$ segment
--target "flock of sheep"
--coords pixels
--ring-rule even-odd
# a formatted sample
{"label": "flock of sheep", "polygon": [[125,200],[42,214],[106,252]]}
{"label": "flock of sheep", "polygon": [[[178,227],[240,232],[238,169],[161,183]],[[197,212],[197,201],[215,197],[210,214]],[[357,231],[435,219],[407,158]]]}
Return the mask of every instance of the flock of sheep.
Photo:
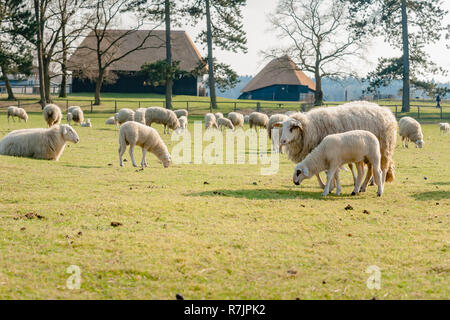
{"label": "flock of sheep", "polygon": [[[343,169],[343,165],[348,164],[353,174],[354,184],[352,195],[364,192],[371,181],[378,186],[377,195],[381,196],[384,189],[384,183],[394,181],[394,165],[393,156],[398,132],[402,138],[402,146],[408,147],[408,142],[412,141],[421,149],[424,143],[420,124],[411,117],[402,117],[398,123],[389,109],[370,102],[357,101],[334,107],[320,107],[305,113],[289,111],[284,114],[275,114],[269,117],[264,113],[256,112],[246,115],[236,112],[230,112],[226,119],[222,113],[207,113],[204,119],[205,129],[232,129],[243,128],[244,123],[248,123],[250,128],[266,128],[275,152],[285,151],[290,160],[296,163],[292,180],[297,186],[305,179],[316,176],[325,196],[335,188],[337,196],[342,191],[338,172]],[[183,130],[187,128],[188,120],[188,111],[184,109],[174,111],[159,107],[133,109],[123,108],[112,117],[106,120],[106,124],[120,125],[119,134],[119,164],[123,166],[122,157],[128,144],[132,165],[137,166],[134,157],[134,148],[139,145],[142,149],[141,167],[147,167],[146,152],[151,152],[162,162],[165,168],[169,166],[171,157],[167,147],[156,130],[150,126],[155,123],[164,125],[164,135],[171,130]],[[61,108],[54,104],[48,104],[43,110],[43,115],[49,129],[25,129],[12,131],[0,141],[0,154],[5,155],[54,160],[59,159],[67,142],[79,143],[79,138],[76,132],[70,125],[72,121],[86,127],[92,127],[90,120],[85,121],[82,109],[76,105],[67,109],[67,124],[61,124],[62,116]],[[28,115],[24,109],[11,106],[7,110],[8,123],[11,116],[28,121]],[[439,123],[440,131],[444,133],[450,133],[450,125],[446,123]],[[322,170],[326,172],[327,180],[324,185],[319,174]],[[279,135],[273,135],[276,129]],[[357,170],[355,175],[353,164]]]}

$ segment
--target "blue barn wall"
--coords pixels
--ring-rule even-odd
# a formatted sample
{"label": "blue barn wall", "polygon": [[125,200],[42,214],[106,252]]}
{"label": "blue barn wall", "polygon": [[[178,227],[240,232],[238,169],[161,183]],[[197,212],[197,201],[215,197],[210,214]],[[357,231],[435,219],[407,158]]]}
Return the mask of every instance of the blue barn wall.
{"label": "blue barn wall", "polygon": [[241,94],[238,99],[260,100],[281,101],[299,101],[300,93],[310,93],[314,92],[306,86],[298,85],[274,85],[270,86],[247,92]]}

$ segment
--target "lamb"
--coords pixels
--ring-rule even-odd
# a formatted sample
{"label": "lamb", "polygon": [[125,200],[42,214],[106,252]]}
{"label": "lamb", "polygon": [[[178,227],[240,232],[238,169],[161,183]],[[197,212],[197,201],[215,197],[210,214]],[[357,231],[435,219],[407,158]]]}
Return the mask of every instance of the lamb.
{"label": "lamb", "polygon": [[215,116],[211,113],[207,113],[205,116],[205,129],[209,129],[214,127],[214,128],[218,129],[218,127]]}
{"label": "lamb", "polygon": [[110,125],[117,125],[117,121],[115,116],[113,116],[109,118],[105,121],[105,124]]}
{"label": "lamb", "polygon": [[9,122],[10,115],[12,118],[14,123],[15,121],[14,117],[17,116],[20,123],[20,119],[23,119],[26,123],[28,119],[28,116],[25,110],[22,108],[17,107],[13,106],[9,106],[7,109],[7,114],[8,124]]}
{"label": "lamb", "polygon": [[235,128],[241,127],[242,128],[243,128],[244,122],[244,117],[241,113],[235,112],[231,112],[228,114],[228,118],[232,123]]}
{"label": "lamb", "polygon": [[164,124],[164,135],[166,132],[166,127],[169,134],[169,129],[175,130],[181,127],[178,119],[175,113],[171,110],[159,107],[151,107],[146,109],[145,118],[146,125],[151,126],[152,123]]}
{"label": "lamb", "polygon": [[72,120],[80,124],[84,121],[84,114],[82,110],[79,106],[71,106],[73,107],[69,107],[67,111],[67,121],[70,126]]}
{"label": "lamb", "polygon": [[450,135],[450,124],[448,123],[439,123],[440,131],[440,133],[444,133],[442,134],[449,133]]}
{"label": "lamb", "polygon": [[322,196],[328,195],[333,181],[336,178],[336,194],[339,195],[341,191],[341,187],[339,179],[339,169],[343,164],[356,163],[357,171],[357,176],[352,195],[358,194],[364,174],[364,160],[368,161],[372,166],[373,175],[378,188],[377,195],[382,196],[384,185],[382,178],[380,145],[378,139],[373,133],[363,130],[355,130],[342,133],[327,135],[318,146],[299,163],[296,165],[293,176],[293,180],[294,184],[299,185],[305,178],[309,178],[318,174],[322,171],[327,170],[327,181]]}
{"label": "lamb", "polygon": [[186,116],[180,116],[178,120],[179,120],[180,125],[180,129],[184,130],[185,129],[187,128],[188,120]]}
{"label": "lamb", "polygon": [[224,126],[229,129],[234,130],[234,126],[231,120],[230,120],[226,118],[222,117],[217,120],[218,127],[222,130]]}
{"label": "lamb", "polygon": [[58,161],[63,152],[67,141],[73,142],[75,144],[79,142],[79,138],[75,130],[69,125],[58,125],[58,124],[46,129],[40,128],[16,130],[11,132],[0,141],[0,154],[5,155],[21,157],[28,157],[32,158]]}
{"label": "lamb", "polygon": [[402,147],[405,146],[408,148],[408,141],[414,141],[414,142],[418,148],[422,148],[424,143],[423,139],[423,135],[420,124],[416,120],[411,117],[402,117],[399,121],[399,134],[402,138]]}
{"label": "lamb", "polygon": [[56,124],[61,124],[62,114],[61,110],[57,105],[53,104],[49,104],[44,107],[43,111],[43,115],[48,127],[50,127]]}
{"label": "lamb", "polygon": [[92,127],[92,124],[89,118],[88,117],[87,121],[81,123],[81,127]]}
{"label": "lamb", "polygon": [[179,118],[182,116],[188,117],[188,111],[185,109],[177,109],[179,110],[175,110],[174,112],[178,119]]}
{"label": "lamb", "polygon": [[134,121],[134,117],[135,113],[134,111],[128,108],[122,108],[124,109],[120,109],[117,115],[117,121],[119,124],[120,125],[128,121]]}
{"label": "lamb", "polygon": [[[282,123],[275,124],[282,127],[281,144],[286,146],[287,155],[293,162],[297,163],[303,160],[327,135],[335,133],[340,133],[353,130],[366,130],[371,132],[379,139],[381,151],[381,166],[383,173],[383,181],[389,182],[394,180],[394,165],[393,156],[396,143],[397,133],[397,122],[395,117],[389,109],[370,102],[358,101],[334,107],[326,107],[316,108],[305,113],[298,113],[294,114],[287,120]],[[325,187],[317,177],[322,188]]]}
{"label": "lamb", "polygon": [[249,124],[250,128],[255,127],[262,127],[266,128],[268,123],[269,119],[267,115],[259,112],[252,112],[249,116]]}
{"label": "lamb", "polygon": [[219,112],[215,113],[214,115],[216,119],[216,121],[220,118],[224,118],[224,117],[223,113]]}
{"label": "lamb", "polygon": [[[267,129],[268,135],[271,140],[272,144],[272,149],[276,152],[281,152],[282,147],[280,144],[281,132],[281,128],[273,126],[277,123],[286,121],[289,117],[287,115],[281,114],[275,114],[270,117],[268,122],[267,125]],[[276,141],[275,139],[272,135],[272,130],[278,130],[279,132],[278,138]]]}
{"label": "lamb", "polygon": [[145,124],[145,116],[146,108],[139,108],[135,111],[134,116],[134,121],[137,122],[144,124]]}
{"label": "lamb", "polygon": [[143,124],[136,122],[127,122],[122,125],[119,130],[119,162],[120,166],[123,166],[122,157],[126,149],[127,145],[130,145],[129,152],[133,166],[137,168],[133,152],[136,145],[140,146],[142,149],[142,154],[141,167],[143,168],[148,166],[145,157],[147,151],[152,152],[163,164],[164,168],[168,167],[171,161],[171,158],[169,153],[167,147],[156,130]]}

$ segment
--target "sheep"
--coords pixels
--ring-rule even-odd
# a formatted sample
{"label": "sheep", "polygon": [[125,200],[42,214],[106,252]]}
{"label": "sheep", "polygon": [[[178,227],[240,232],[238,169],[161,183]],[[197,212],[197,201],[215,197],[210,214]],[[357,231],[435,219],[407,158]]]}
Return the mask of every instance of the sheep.
{"label": "sheep", "polygon": [[296,111],[288,111],[284,113],[286,114],[285,115],[289,117],[294,114],[298,112]]}
{"label": "sheep", "polygon": [[17,107],[13,106],[11,106],[7,108],[7,114],[8,124],[9,122],[10,115],[12,118],[14,123],[15,121],[14,117],[17,116],[20,123],[20,119],[23,119],[26,123],[28,119],[28,117],[27,112],[22,108]]}
{"label": "sheep", "polygon": [[410,117],[402,117],[399,121],[398,128],[399,126],[399,134],[402,138],[402,147],[405,146],[408,148],[408,142],[413,141],[418,148],[422,148],[424,143],[423,139],[423,135],[420,124],[414,119]]}
{"label": "sheep", "polygon": [[244,118],[244,123],[248,123],[249,121],[249,115],[245,115]]}
{"label": "sheep", "polygon": [[214,115],[216,119],[216,121],[220,118],[224,118],[224,117],[223,113],[219,112],[215,113]]}
{"label": "sheep", "polygon": [[67,111],[67,121],[70,126],[72,120],[77,123],[81,124],[84,120],[84,114],[82,110],[79,106],[71,106],[73,107],[69,107]]}
{"label": "sheep", "polygon": [[214,128],[218,129],[218,127],[215,116],[211,113],[207,113],[205,116],[205,129],[209,129],[214,127]]}
{"label": "sheep", "polygon": [[235,128],[241,127],[242,128],[243,128],[244,122],[244,117],[241,113],[235,112],[231,112],[228,114],[228,118],[232,123]]}
{"label": "sheep", "polygon": [[[353,130],[366,130],[372,132],[379,140],[381,149],[381,166],[383,173],[383,181],[391,182],[395,179],[394,174],[394,166],[393,155],[396,143],[397,133],[398,128],[396,118],[388,108],[378,106],[377,104],[363,101],[357,101],[334,107],[326,107],[316,108],[304,113],[298,113],[294,114],[287,120],[282,123],[279,123],[274,126],[282,126],[281,144],[286,146],[287,153],[290,160],[297,163],[303,160],[322,140],[325,136],[335,133],[340,133]],[[325,187],[318,176],[319,185],[323,188]]]}
{"label": "sheep", "polygon": [[440,133],[444,133],[442,134],[449,133],[450,135],[450,124],[448,123],[439,123],[440,131]]}
{"label": "sheep", "polygon": [[86,120],[87,121],[81,123],[81,127],[92,127],[92,124],[89,118]]}
{"label": "sheep", "polygon": [[32,158],[58,161],[62,154],[67,141],[73,142],[75,144],[79,142],[79,138],[75,130],[69,125],[61,125],[57,124],[47,129],[39,128],[15,130],[6,135],[0,142],[0,154],[5,155],[21,157],[28,157]]}
{"label": "sheep", "polygon": [[224,126],[232,130],[234,130],[234,126],[231,120],[230,120],[226,118],[222,117],[217,120],[218,127],[222,130]]}
{"label": "sheep", "polygon": [[48,127],[50,127],[56,124],[61,124],[62,114],[61,110],[57,105],[53,104],[49,104],[44,107],[43,111],[43,115]]}
{"label": "sheep", "polygon": [[266,128],[268,123],[269,119],[267,115],[259,112],[252,112],[249,116],[249,124],[250,128],[255,127],[255,129],[258,127],[262,127]]}
{"label": "sheep", "polygon": [[175,110],[174,112],[178,119],[179,118],[182,116],[188,117],[188,111],[185,109],[177,109],[179,110]]}
{"label": "sheep", "polygon": [[136,145],[140,146],[142,149],[142,154],[141,167],[143,168],[148,166],[145,157],[147,151],[152,152],[163,164],[164,168],[168,167],[171,161],[171,158],[169,153],[167,147],[156,130],[143,124],[136,122],[126,122],[119,128],[119,162],[120,166],[123,166],[122,157],[126,149],[127,145],[130,145],[129,152],[133,166],[137,168],[133,152]]}
{"label": "sheep", "polygon": [[134,116],[134,121],[137,122],[144,124],[145,124],[145,116],[146,108],[139,108],[135,111]]}
{"label": "sheep", "polygon": [[180,116],[178,120],[179,120],[180,125],[180,129],[184,130],[185,129],[187,128],[188,120],[186,116]]}
{"label": "sheep", "polygon": [[[268,135],[271,140],[272,144],[272,149],[276,152],[280,152],[282,151],[282,147],[280,144],[281,133],[281,129],[279,128],[274,128],[274,125],[277,123],[286,121],[289,117],[287,115],[281,114],[275,114],[270,117],[266,127]],[[278,130],[279,132],[277,142],[273,136],[272,138],[272,129],[274,130]]]}
{"label": "sheep", "polygon": [[145,118],[146,125],[151,126],[152,123],[164,124],[164,135],[166,132],[166,128],[167,126],[167,133],[169,133],[169,129],[176,130],[181,127],[178,119],[175,113],[171,110],[159,107],[151,107],[146,109]]}
{"label": "sheep", "polygon": [[109,118],[105,121],[105,124],[110,125],[117,125],[116,117],[114,116],[113,116]]}
{"label": "sheep", "polygon": [[117,121],[119,125],[120,125],[128,121],[134,121],[134,117],[135,113],[134,111],[128,108],[122,108],[124,109],[120,109],[117,115]]}
{"label": "sheep", "polygon": [[343,164],[350,163],[356,163],[358,174],[352,195],[358,194],[364,174],[364,160],[368,160],[372,166],[373,175],[378,188],[377,195],[382,196],[384,185],[382,178],[380,145],[378,139],[373,133],[363,130],[354,130],[341,133],[328,135],[322,140],[320,144],[299,163],[296,165],[293,176],[293,180],[294,184],[299,185],[305,178],[309,178],[317,174],[322,171],[327,170],[327,181],[322,196],[328,195],[331,187],[331,183],[336,179],[336,194],[340,196],[341,188],[339,177],[339,169]]}

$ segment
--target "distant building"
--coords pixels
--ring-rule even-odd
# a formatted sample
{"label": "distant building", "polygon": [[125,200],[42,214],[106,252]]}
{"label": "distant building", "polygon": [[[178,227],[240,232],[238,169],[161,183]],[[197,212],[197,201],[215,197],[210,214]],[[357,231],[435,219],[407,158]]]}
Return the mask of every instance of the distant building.
{"label": "distant building", "polygon": [[[17,94],[39,94],[39,70],[37,66],[33,66],[31,74],[29,76],[21,75],[8,75],[8,79],[12,88],[13,92]],[[53,94],[58,93],[60,89],[61,77],[50,71],[51,80],[50,83],[50,92]],[[0,93],[6,93],[6,85],[4,80],[0,80]],[[70,83],[67,87],[68,92],[70,92]]]}
{"label": "distant building", "polygon": [[315,91],[315,83],[301,71],[295,63],[288,57],[288,56],[285,56],[271,60],[243,89],[239,99],[263,100],[282,101],[311,101]]}
{"label": "distant building", "polygon": [[[137,50],[110,65],[109,71],[114,73],[115,83],[103,83],[101,91],[106,92],[129,93],[158,93],[162,94],[166,91],[164,86],[155,86],[144,84],[147,80],[138,73],[144,63],[152,63],[166,58],[165,45],[165,30],[154,30],[144,45],[145,49]],[[97,58],[95,49],[96,45],[96,39],[92,31],[83,41],[68,61],[68,68],[72,73],[72,92],[95,92],[95,82],[83,77],[82,73],[97,72]],[[172,61],[180,61],[180,69],[190,72],[198,66],[202,58],[194,44],[185,31],[171,31]],[[202,77],[188,75],[174,81],[173,94],[192,95],[204,95],[205,90],[202,86]],[[139,30],[122,38],[113,51],[117,56],[136,46],[145,38],[149,31]],[[124,33],[128,30],[107,30],[106,36],[116,40],[119,35]]]}

